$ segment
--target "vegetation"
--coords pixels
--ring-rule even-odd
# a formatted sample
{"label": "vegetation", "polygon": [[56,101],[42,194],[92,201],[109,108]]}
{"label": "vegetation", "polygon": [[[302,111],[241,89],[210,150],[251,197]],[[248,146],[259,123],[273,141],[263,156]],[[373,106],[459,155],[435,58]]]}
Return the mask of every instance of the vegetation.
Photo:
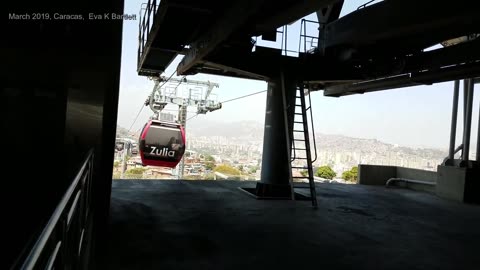
{"label": "vegetation", "polygon": [[254,166],[250,167],[250,168],[248,172],[251,174],[252,174],[256,173],[259,168],[257,167],[259,166]]}
{"label": "vegetation", "polygon": [[144,177],[143,174],[124,174],[123,179],[148,179]]}
{"label": "vegetation", "polygon": [[347,181],[352,182],[356,182],[358,178],[358,168],[359,167],[355,166],[351,168],[351,170],[343,172],[342,174],[342,178]]}
{"label": "vegetation", "polygon": [[200,180],[199,176],[193,175],[187,175],[183,177],[183,180]]}
{"label": "vegetation", "polygon": [[336,176],[336,174],[330,166],[322,166],[318,168],[315,174],[315,176],[331,180],[332,179]]}
{"label": "vegetation", "polygon": [[231,166],[224,164],[223,164],[215,167],[214,171],[217,172],[229,175],[241,175],[241,172],[237,169]]}
{"label": "vegetation", "polygon": [[135,174],[139,175],[144,174],[142,173],[146,171],[146,168],[133,168],[128,170],[127,169],[126,174]]}
{"label": "vegetation", "polygon": [[215,175],[212,173],[207,173],[209,174],[205,174],[202,179],[203,180],[213,180],[215,179]]}
{"label": "vegetation", "polygon": [[215,161],[215,160],[211,155],[207,155],[205,158],[205,164],[204,164],[206,169],[209,170],[214,170],[215,166],[216,166]]}
{"label": "vegetation", "polygon": [[114,168],[116,168],[120,165],[120,161],[114,161],[114,166],[113,164]]}
{"label": "vegetation", "polygon": [[206,169],[211,171],[212,170],[215,168],[215,163],[211,162],[207,162],[204,164]]}
{"label": "vegetation", "polygon": [[307,170],[303,170],[300,172],[303,177],[307,177],[308,175],[308,171]]}

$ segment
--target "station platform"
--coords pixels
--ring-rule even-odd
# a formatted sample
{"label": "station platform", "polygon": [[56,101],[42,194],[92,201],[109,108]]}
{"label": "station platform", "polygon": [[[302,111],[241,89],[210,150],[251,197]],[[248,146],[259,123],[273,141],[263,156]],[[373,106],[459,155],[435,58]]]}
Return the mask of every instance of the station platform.
{"label": "station platform", "polygon": [[108,269],[315,269],[480,269],[480,257],[477,250],[480,240],[480,206],[463,204],[439,198],[431,194],[398,188],[327,183],[317,184],[318,209],[314,210],[308,201],[282,201],[256,200],[238,189],[240,187],[254,187],[256,182],[236,181],[123,180],[114,180],[112,190]]}

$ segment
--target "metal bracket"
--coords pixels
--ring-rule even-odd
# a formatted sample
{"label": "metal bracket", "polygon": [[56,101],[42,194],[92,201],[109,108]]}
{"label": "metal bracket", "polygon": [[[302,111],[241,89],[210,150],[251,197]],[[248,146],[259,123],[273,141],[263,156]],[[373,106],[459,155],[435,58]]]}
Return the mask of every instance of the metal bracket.
{"label": "metal bracket", "polygon": [[325,52],[325,43],[326,35],[325,26],[329,23],[339,18],[340,13],[343,6],[344,0],[342,0],[334,3],[322,9],[317,11],[316,13],[319,25],[319,29],[318,27],[319,32],[318,47],[319,51],[323,56]]}

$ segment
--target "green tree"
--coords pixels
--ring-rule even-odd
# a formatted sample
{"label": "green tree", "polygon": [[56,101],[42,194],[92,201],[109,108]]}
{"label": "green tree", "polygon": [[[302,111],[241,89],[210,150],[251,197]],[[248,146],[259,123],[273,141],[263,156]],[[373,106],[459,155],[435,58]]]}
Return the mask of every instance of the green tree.
{"label": "green tree", "polygon": [[352,182],[356,182],[358,178],[358,168],[357,166],[353,166],[349,171],[343,172],[342,177],[346,181]]}
{"label": "green tree", "polygon": [[254,166],[249,169],[249,173],[252,174],[256,173],[259,168],[257,167],[259,166]]}
{"label": "green tree", "polygon": [[306,177],[308,175],[308,171],[307,170],[303,170],[300,172],[303,177]]}
{"label": "green tree", "polygon": [[351,171],[349,169],[348,171],[344,171],[342,174],[342,179],[344,179],[346,181],[352,181],[353,175]]}
{"label": "green tree", "polygon": [[114,168],[115,168],[119,166],[120,165],[120,161],[114,161],[114,166],[113,164]]}
{"label": "green tree", "polygon": [[207,162],[204,164],[206,169],[209,170],[213,170],[215,167],[215,163],[213,162]]}
{"label": "green tree", "polygon": [[211,180],[215,179],[215,175],[212,173],[208,173],[210,174],[205,174],[202,179],[203,180]]}
{"label": "green tree", "polygon": [[336,174],[330,166],[322,166],[318,168],[315,174],[315,176],[327,179],[333,179],[336,175]]}
{"label": "green tree", "polygon": [[212,170],[214,169],[216,165],[215,163],[215,159],[210,155],[206,155],[205,157],[205,161],[204,165],[207,170]]}
{"label": "green tree", "polygon": [[127,170],[126,173],[129,174],[143,174],[143,172],[147,169],[145,168],[134,168]]}
{"label": "green tree", "polygon": [[343,172],[342,174],[342,178],[347,181],[354,182],[356,182],[358,178],[358,168],[359,167],[355,166],[348,171]]}
{"label": "green tree", "polygon": [[214,171],[225,174],[230,175],[239,175],[241,174],[239,170],[231,166],[224,164],[223,164],[215,167]]}

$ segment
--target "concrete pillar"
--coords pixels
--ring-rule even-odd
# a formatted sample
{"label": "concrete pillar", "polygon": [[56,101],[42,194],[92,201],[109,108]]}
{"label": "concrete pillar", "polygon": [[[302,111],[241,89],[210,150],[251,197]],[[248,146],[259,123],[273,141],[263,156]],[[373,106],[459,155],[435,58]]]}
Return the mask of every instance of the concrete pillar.
{"label": "concrete pillar", "polygon": [[462,202],[480,204],[480,180],[480,167],[461,167],[443,166],[439,165],[437,170],[438,174],[437,176],[436,193],[440,197],[454,200]]}
{"label": "concrete pillar", "polygon": [[[295,105],[296,83],[292,80],[284,79],[282,75],[268,82],[268,88],[266,109],[264,133],[263,154],[262,158],[261,179],[257,185],[256,192],[258,197],[291,197],[291,192],[290,177],[291,173],[290,162],[290,143],[287,138],[292,136],[293,128],[293,121]],[[288,110],[288,119],[285,119],[284,102],[282,92],[282,87],[284,87],[285,93],[285,99]],[[289,130],[287,137],[286,126],[288,122]]]}

